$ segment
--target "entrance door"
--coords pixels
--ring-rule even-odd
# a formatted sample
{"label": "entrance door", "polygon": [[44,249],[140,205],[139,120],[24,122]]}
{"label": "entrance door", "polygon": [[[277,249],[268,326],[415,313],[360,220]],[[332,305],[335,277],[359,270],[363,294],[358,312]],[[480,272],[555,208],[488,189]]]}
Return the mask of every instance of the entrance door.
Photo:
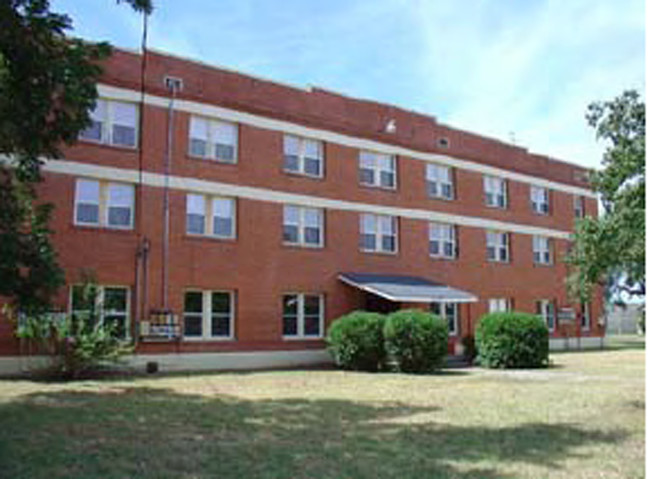
{"label": "entrance door", "polygon": [[369,293],[365,293],[365,301],[364,310],[372,312],[376,312],[384,314],[390,313],[396,311],[400,308],[401,303],[391,301],[376,295]]}

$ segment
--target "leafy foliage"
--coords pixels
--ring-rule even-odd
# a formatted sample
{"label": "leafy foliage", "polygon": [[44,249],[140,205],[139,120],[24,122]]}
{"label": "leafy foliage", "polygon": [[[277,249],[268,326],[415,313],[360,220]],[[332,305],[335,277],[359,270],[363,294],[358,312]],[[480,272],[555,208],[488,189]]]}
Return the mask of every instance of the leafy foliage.
{"label": "leafy foliage", "polygon": [[339,367],[350,370],[377,371],[382,367],[385,357],[383,330],[385,318],[382,314],[363,311],[355,311],[334,321],[329,328],[326,341],[330,353]]}
{"label": "leafy foliage", "polygon": [[536,368],[548,366],[549,339],[548,328],[544,321],[540,316],[519,312],[500,312],[485,315],[481,318],[475,332],[475,339],[478,352],[478,360],[481,365],[490,368]]}
{"label": "leafy foliage", "polygon": [[625,292],[631,295],[645,296],[645,106],[636,91],[627,91],[612,101],[591,104],[587,116],[589,124],[596,129],[596,137],[608,143],[603,159],[603,168],[592,175],[593,188],[600,194],[604,208],[604,214],[598,218],[587,217],[578,222],[572,248],[566,260],[573,268],[568,280],[570,292],[582,301],[589,299],[595,285],[607,286],[614,295]]}
{"label": "leafy foliage", "polygon": [[443,319],[430,313],[416,309],[397,311],[388,315],[384,329],[385,346],[389,361],[398,371],[418,373],[430,372],[440,368],[447,353],[448,343],[448,324]]}

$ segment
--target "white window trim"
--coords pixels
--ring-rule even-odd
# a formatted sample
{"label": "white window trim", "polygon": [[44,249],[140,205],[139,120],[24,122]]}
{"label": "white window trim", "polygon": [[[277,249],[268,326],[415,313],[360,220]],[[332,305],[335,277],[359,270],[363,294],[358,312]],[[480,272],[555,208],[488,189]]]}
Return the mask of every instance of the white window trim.
{"label": "white window trim", "polygon": [[585,201],[583,196],[579,195],[573,195],[573,214],[574,218],[579,219],[584,218],[586,214],[585,213]]}
{"label": "white window trim", "polygon": [[[546,299],[536,300],[536,306],[539,306],[541,310],[541,313],[537,313],[541,316],[548,328],[549,332],[555,332],[557,325],[557,318],[558,314],[555,302],[552,300]],[[552,327],[548,327],[549,322],[548,319],[548,305],[552,305],[553,310],[553,314],[552,318],[553,320]]]}
{"label": "white window trim", "polygon": [[456,338],[459,334],[459,313],[460,303],[447,301],[435,301],[434,303],[440,304],[440,309],[442,313],[440,315],[449,325],[449,319],[445,313],[447,305],[454,305],[454,315],[452,323],[454,327],[453,331],[449,329],[449,335]]}
{"label": "white window trim", "polygon": [[[546,216],[550,215],[550,193],[548,189],[534,185],[530,185],[530,197],[531,207],[534,213],[541,215]],[[542,201],[539,201],[539,195],[543,196],[542,197]],[[546,211],[543,210],[543,205],[546,205]]]}
{"label": "white window trim", "polygon": [[[399,230],[398,217],[390,215],[386,215],[370,213],[361,213],[359,216],[359,235],[369,234],[371,233],[364,233],[363,224],[363,219],[364,215],[375,216],[375,223],[376,227],[374,232],[375,240],[375,245],[380,248],[370,249],[360,247],[360,251],[366,253],[371,253],[391,255],[397,255],[399,251]],[[383,217],[390,218],[393,230],[393,235],[395,239],[395,247],[392,251],[381,248],[382,243],[381,239],[383,235],[381,231],[379,218]]]}
{"label": "white window trim", "polygon": [[[140,116],[139,105],[137,102],[112,99],[102,97],[97,98],[97,102],[104,102],[106,106],[106,117],[102,118],[101,139],[97,140],[89,138],[83,138],[80,133],[78,137],[78,141],[86,142],[96,144],[100,144],[134,150],[138,149],[139,141],[139,114]],[[134,145],[115,144],[113,141],[113,135],[114,115],[113,111],[115,103],[130,104],[135,106]]]}
{"label": "white window trim", "polygon": [[[294,175],[299,175],[317,179],[322,179],[325,175],[324,143],[320,140],[312,138],[303,137],[285,133],[283,141],[283,160],[286,155],[285,144],[287,138],[289,137],[297,140],[299,145],[298,160],[299,169],[297,171],[286,168],[284,161],[283,162],[283,169],[286,173]],[[321,174],[315,175],[306,171],[305,165],[306,153],[306,144],[308,140],[318,144],[318,151],[319,155],[317,159],[319,160],[320,166],[319,170]]]}
{"label": "white window trim", "polygon": [[[486,233],[486,254],[488,262],[497,263],[501,263],[505,264],[510,262],[510,236],[508,232],[499,231],[491,230],[487,230]],[[498,244],[490,244],[490,234],[495,234],[505,237],[505,246],[499,240]],[[490,247],[494,247],[496,255],[496,257],[491,259],[489,258],[488,253]],[[500,252],[505,247],[506,255],[506,259],[502,261],[501,257]]]}
{"label": "white window trim", "polygon": [[581,321],[584,321],[585,316],[587,319],[586,324],[583,322],[581,322],[581,331],[591,331],[591,303],[582,303],[581,308]]}
{"label": "white window trim", "polygon": [[[553,252],[552,241],[550,238],[542,236],[535,235],[532,237],[533,253],[533,260],[535,265],[549,266],[553,265]],[[539,247],[545,242],[546,247],[540,249]],[[545,256],[546,252],[548,255],[548,261],[545,260]]]}
{"label": "white window trim", "polygon": [[[283,239],[283,244],[290,246],[294,246],[308,248],[312,248],[316,249],[324,247],[324,238],[325,234],[324,227],[324,218],[325,210],[318,208],[313,208],[296,205],[285,204],[283,207],[283,229],[286,224],[284,215],[286,207],[292,207],[298,209],[298,224],[296,225],[298,228],[298,241],[296,242],[287,241]],[[305,217],[307,213],[307,210],[313,210],[318,212],[319,220],[318,229],[319,227],[319,244],[307,243],[305,240],[305,232],[306,224]]]}
{"label": "white window trim", "polygon": [[[488,298],[488,313],[507,312],[512,311],[512,303],[510,298],[501,297],[499,298]],[[500,306],[505,305],[505,310]]]}
{"label": "white window trim", "polygon": [[[214,161],[214,162],[226,164],[238,164],[239,148],[239,127],[238,123],[226,120],[220,118],[208,117],[200,115],[190,115],[188,123],[188,135],[187,140],[188,156],[192,158]],[[213,136],[213,125],[218,123],[229,125],[233,127],[235,133],[234,136],[234,145],[228,145],[233,147],[233,160],[228,160],[216,157],[215,144]],[[192,137],[191,126],[192,118],[206,121],[208,126],[207,130],[206,153],[204,156],[193,154],[191,148],[191,143]]]}
{"label": "white window trim", "polygon": [[[426,169],[425,176],[428,197],[433,198],[451,201],[455,199],[454,180],[452,167],[433,163],[426,163]],[[437,177],[435,179],[431,179],[430,172],[434,170],[447,170],[448,182],[444,181]],[[438,194],[432,195],[429,188],[429,183],[435,183],[437,186]],[[442,185],[449,185],[450,191],[450,196],[446,196],[442,194]]]}
{"label": "white window trim", "polygon": [[[508,194],[507,181],[505,178],[494,176],[484,175],[483,179],[484,201],[486,206],[491,208],[504,209],[508,209]],[[504,199],[503,206],[499,205],[496,198],[502,195]],[[492,196],[496,202],[488,202],[489,195],[493,195]],[[493,188],[493,184],[498,181],[499,186],[496,190]]]}
{"label": "white window trim", "polygon": [[[360,176],[359,181],[361,185],[374,188],[378,188],[392,191],[397,190],[398,177],[397,174],[397,159],[395,155],[387,154],[369,150],[360,150],[359,155],[358,166],[360,172],[362,168],[363,170],[361,157],[363,153],[372,155],[373,159],[373,165],[368,168],[373,170],[373,183],[365,182]],[[385,186],[381,184],[381,171],[392,173],[394,178],[393,185],[391,186]],[[379,157],[387,157],[391,160],[392,170],[385,170],[379,166]]]}
{"label": "white window trim", "polygon": [[[121,230],[131,230],[134,228],[135,216],[135,203],[136,195],[135,186],[131,183],[108,181],[103,181],[85,177],[83,178],[76,178],[75,183],[75,190],[73,216],[73,224],[76,226],[102,228]],[[121,185],[130,187],[133,193],[130,208],[130,221],[128,225],[112,225],[108,223],[109,211],[109,190],[111,185]],[[99,183],[99,201],[98,205],[99,209],[98,218],[98,222],[94,223],[89,222],[79,221],[77,217],[77,209],[79,202],[79,190],[78,185],[79,181],[85,181]]]}
{"label": "white window trim", "polygon": [[[104,284],[100,285],[97,285],[97,295],[95,299],[95,305],[97,309],[100,320],[103,324],[105,314],[104,305],[104,299],[105,289],[122,289],[126,290],[125,333],[124,341],[129,341],[132,339],[131,330],[131,290],[130,286],[111,284]],[[74,287],[81,287],[84,285],[80,283],[73,284],[70,283],[68,299],[68,314],[73,314],[78,310],[73,310],[73,291]]]}
{"label": "white window trim", "polygon": [[[283,292],[281,296],[282,300],[281,306],[283,307],[284,296],[293,295],[297,296],[298,301],[297,310],[297,335],[286,335],[282,332],[282,339],[290,341],[295,340],[321,340],[324,336],[325,299],[324,293],[306,292]],[[319,335],[305,335],[304,332],[305,317],[304,310],[304,296],[319,296]],[[284,328],[284,310],[281,311],[281,332]]]}
{"label": "white window trim", "polygon": [[[194,237],[204,237],[218,239],[224,239],[229,240],[237,238],[237,202],[235,197],[219,196],[205,195],[200,193],[186,192],[185,199],[185,234]],[[188,201],[188,195],[194,195],[203,197],[205,206],[204,223],[205,230],[204,233],[196,233],[187,231],[187,217],[188,213],[187,209]],[[213,200],[229,200],[232,205],[232,230],[230,235],[222,235],[214,233],[214,209]]]}
{"label": "white window trim", "polygon": [[[183,307],[181,324],[182,336],[183,341],[194,342],[203,342],[208,341],[212,342],[223,341],[234,341],[236,337],[235,332],[235,319],[236,313],[235,308],[236,304],[235,300],[236,292],[233,290],[206,290],[190,288],[183,290],[183,302],[186,293],[202,293],[202,336],[185,336],[185,312]],[[230,318],[229,330],[230,334],[227,336],[212,336],[210,333],[212,329],[212,293],[225,293],[229,294],[230,306]]]}
{"label": "white window trim", "polygon": [[[429,222],[429,256],[438,259],[450,259],[452,260],[457,258],[458,244],[457,234],[455,225],[445,223]],[[452,246],[452,254],[447,256],[444,252],[444,244],[450,242],[445,238],[433,238],[433,231],[436,226],[449,227],[452,234],[451,242]],[[432,254],[430,244],[434,241],[439,242],[439,254]]]}

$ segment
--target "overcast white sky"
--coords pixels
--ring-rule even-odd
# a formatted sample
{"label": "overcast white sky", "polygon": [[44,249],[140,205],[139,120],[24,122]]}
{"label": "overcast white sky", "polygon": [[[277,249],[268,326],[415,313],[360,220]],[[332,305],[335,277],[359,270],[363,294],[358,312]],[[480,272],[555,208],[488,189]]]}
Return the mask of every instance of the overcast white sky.
{"label": "overcast white sky", "polygon": [[[598,166],[602,150],[583,117],[590,101],[610,99],[629,87],[645,91],[645,6],[643,0],[333,0],[218,0],[154,0],[156,10],[150,20],[150,47],[298,85],[316,85],[350,95],[395,104],[436,116],[440,122],[519,144],[540,153],[592,167]],[[117,6],[114,0],[54,0],[51,8],[71,15],[77,36],[108,40],[116,46],[138,48],[141,34],[141,19],[125,5]]]}

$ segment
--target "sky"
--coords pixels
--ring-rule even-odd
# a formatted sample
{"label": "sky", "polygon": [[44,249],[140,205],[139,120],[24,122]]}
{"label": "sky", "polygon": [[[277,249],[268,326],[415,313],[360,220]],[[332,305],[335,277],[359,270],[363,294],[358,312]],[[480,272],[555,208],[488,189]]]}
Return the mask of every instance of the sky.
{"label": "sky", "polygon": [[[590,167],[598,167],[604,147],[584,120],[589,102],[610,100],[630,87],[645,92],[645,0],[211,0],[154,0],[155,11],[149,20],[148,47],[298,86],[317,86],[352,96],[388,103],[435,116],[442,123],[523,146],[531,151]],[[118,5],[115,0],[52,0],[52,10],[70,15],[74,23],[73,35],[92,40],[106,40],[119,47],[140,48],[143,19],[125,4]]]}

